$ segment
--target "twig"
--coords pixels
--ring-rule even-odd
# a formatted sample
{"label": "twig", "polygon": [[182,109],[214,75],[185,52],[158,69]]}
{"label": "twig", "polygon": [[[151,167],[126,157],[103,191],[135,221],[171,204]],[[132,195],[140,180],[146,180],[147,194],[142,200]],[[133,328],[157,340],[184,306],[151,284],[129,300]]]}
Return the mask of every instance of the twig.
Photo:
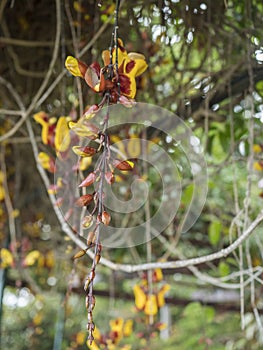
{"label": "twig", "polygon": [[12,115],[16,115],[19,116],[23,115],[23,112],[14,110],[2,109],[0,109],[0,114]]}
{"label": "twig", "polygon": [[[234,242],[227,247],[217,252],[203,256],[189,259],[164,262],[157,262],[134,265],[126,264],[117,264],[101,256],[100,263],[113,270],[118,270],[130,273],[158,268],[165,269],[173,269],[197,265],[203,263],[216,260],[227,256],[238,248],[250,236],[263,220],[263,211],[261,211],[257,217],[248,227]],[[80,249],[86,250],[87,248],[86,244],[74,233],[64,219],[65,218],[56,204],[56,200],[55,195],[49,194],[49,197],[53,206],[55,213],[61,225],[62,230],[65,232]],[[37,161],[38,154],[38,150],[35,138],[31,124],[29,120],[26,121],[35,159],[37,164],[37,168],[47,189],[49,188],[50,183],[45,171]],[[93,259],[95,254],[89,250],[85,253]]]}
{"label": "twig", "polygon": [[[215,286],[220,288],[227,289],[240,289],[240,283],[224,283],[227,281],[233,279],[239,278],[241,273],[251,276],[244,282],[244,286],[246,286],[250,283],[252,279],[257,280],[262,273],[263,272],[263,268],[260,267],[252,268],[252,274],[250,270],[245,270],[241,272],[240,271],[232,273],[227,276],[218,278],[210,276],[209,275],[199,271],[195,266],[189,266],[187,267],[198,280]],[[161,235],[156,235],[157,239],[162,243],[165,248],[173,254],[178,256],[181,259],[185,259],[182,253],[176,250],[175,249],[174,245],[167,241],[165,237]],[[258,283],[263,283],[262,281]]]}
{"label": "twig", "polygon": [[8,37],[0,37],[0,42],[1,44],[5,44],[17,46],[28,47],[33,47],[31,48],[38,47],[52,47],[55,45],[54,42],[50,41],[36,41],[24,40]]}

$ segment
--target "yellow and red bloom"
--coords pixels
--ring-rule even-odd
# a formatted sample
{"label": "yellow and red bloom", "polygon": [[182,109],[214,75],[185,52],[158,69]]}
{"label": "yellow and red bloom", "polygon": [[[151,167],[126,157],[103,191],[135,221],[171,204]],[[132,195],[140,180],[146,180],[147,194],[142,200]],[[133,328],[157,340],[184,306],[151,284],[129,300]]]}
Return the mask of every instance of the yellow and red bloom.
{"label": "yellow and red bloom", "polygon": [[66,67],[72,75],[82,77],[91,88],[96,92],[104,92],[108,90],[110,91],[111,98],[111,102],[116,103],[118,98],[118,83],[120,87],[120,95],[133,99],[136,94],[136,77],[140,76],[148,67],[144,55],[132,52],[128,54],[124,47],[122,40],[118,39],[118,67],[116,70],[116,50],[114,49],[112,53],[112,62],[110,62],[110,54],[109,50],[103,51],[102,56],[104,64],[103,69],[96,61],[89,66],[88,66],[82,61],[71,56],[68,56],[65,63]]}
{"label": "yellow and red bloom", "polygon": [[[57,155],[61,158],[66,156],[70,148],[71,141],[70,130],[68,126],[68,122],[70,119],[70,117],[62,116],[58,118],[53,117],[49,117],[49,115],[41,111],[33,116],[36,122],[37,122],[42,126],[42,130],[41,137],[44,144],[49,145],[55,150]],[[39,161],[45,169],[49,170],[49,171],[53,172],[48,165],[47,157],[43,157],[43,153],[39,157]]]}
{"label": "yellow and red bloom", "polygon": [[54,146],[55,131],[56,125],[56,118],[50,118],[49,115],[42,111],[41,112],[34,114],[33,118],[34,118],[36,122],[40,124],[42,127],[42,131],[41,136],[42,140],[45,145],[49,145]]}
{"label": "yellow and red bloom", "polygon": [[[159,308],[163,307],[165,303],[165,299],[164,297],[166,293],[170,290],[170,285],[166,283],[160,286],[156,286],[150,294],[150,292],[148,287],[148,283],[147,279],[143,278],[140,284],[136,284],[133,288],[135,299],[135,305],[138,311],[142,311],[148,316],[155,316],[158,312]],[[163,275],[161,269],[154,269],[152,276],[152,280],[155,285],[163,280]]]}
{"label": "yellow and red bloom", "polygon": [[132,333],[133,329],[133,320],[129,319],[125,321],[123,318],[116,318],[118,319],[113,319],[109,321],[110,327],[110,331],[106,333],[101,334],[97,327],[95,329],[93,334],[94,336],[94,340],[91,345],[87,340],[87,345],[90,350],[97,350],[101,348],[110,349],[114,350],[117,349],[129,350],[131,346],[127,345],[123,346],[120,349],[119,344],[125,337],[129,337]]}
{"label": "yellow and red bloom", "polygon": [[55,162],[53,158],[46,153],[44,152],[40,152],[38,155],[38,161],[43,168],[44,169],[48,170],[50,173],[54,173],[55,171]]}
{"label": "yellow and red bloom", "polygon": [[67,121],[67,117],[63,116],[61,116],[58,120],[55,130],[55,137],[54,142],[55,148],[58,153],[62,153],[67,151],[69,148],[71,141],[70,132]]}

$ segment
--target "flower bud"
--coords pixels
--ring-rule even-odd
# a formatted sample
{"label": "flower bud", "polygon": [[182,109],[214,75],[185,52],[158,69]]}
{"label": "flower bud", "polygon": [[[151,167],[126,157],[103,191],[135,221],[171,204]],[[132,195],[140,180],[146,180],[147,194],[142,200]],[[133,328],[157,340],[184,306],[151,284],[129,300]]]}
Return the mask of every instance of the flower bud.
{"label": "flower bud", "polygon": [[105,211],[102,213],[101,220],[104,225],[109,225],[111,218],[110,214]]}
{"label": "flower bud", "polygon": [[96,178],[96,174],[93,172],[91,173],[83,180],[79,186],[80,187],[85,187],[90,186],[93,182],[94,184],[94,182]]}
{"label": "flower bud", "polygon": [[85,229],[89,228],[92,224],[93,222],[93,216],[91,215],[87,215],[89,216],[85,216],[82,221],[82,227]]}
{"label": "flower bud", "polygon": [[89,194],[88,194],[81,196],[75,203],[76,205],[80,207],[84,206],[88,206],[92,201],[93,199],[93,195]]}
{"label": "flower bud", "polygon": [[96,237],[95,233],[91,231],[90,231],[87,236],[87,246],[90,246],[95,243]]}

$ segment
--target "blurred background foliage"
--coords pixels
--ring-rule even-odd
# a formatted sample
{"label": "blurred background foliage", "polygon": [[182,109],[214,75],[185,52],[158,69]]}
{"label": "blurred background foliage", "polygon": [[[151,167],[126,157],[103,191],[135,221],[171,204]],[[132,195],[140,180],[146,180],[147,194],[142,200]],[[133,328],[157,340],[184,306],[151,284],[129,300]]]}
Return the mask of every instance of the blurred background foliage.
{"label": "blurred background foliage", "polygon": [[[15,94],[19,93],[25,107],[32,106],[28,117],[34,128],[40,150],[46,150],[40,139],[41,127],[32,119],[33,114],[42,110],[55,117],[68,114],[78,119],[80,104],[89,105],[99,102],[99,96],[64,71],[64,62],[67,55],[79,54],[84,62],[101,62],[101,52],[109,47],[115,6],[112,1],[104,0],[100,2],[91,0],[58,1],[60,17],[55,1],[18,0],[2,0],[0,6],[0,45],[1,49],[0,70],[0,118],[1,152],[0,193],[0,235],[1,249],[0,294],[1,348],[17,350],[28,349],[86,349],[85,336],[86,313],[82,285],[90,264],[89,258],[85,257],[76,262],[71,261],[77,247],[63,233],[58,223],[36,167],[26,125],[20,121],[23,116]],[[152,261],[188,258],[210,253],[227,246],[255,218],[262,207],[263,187],[263,46],[262,39],[263,5],[261,0],[145,0],[147,1],[121,1],[119,25],[119,33],[128,51],[142,52],[145,56],[150,68],[137,80],[138,92],[135,100],[159,105],[177,114],[191,129],[196,137],[195,141],[204,152],[208,167],[208,195],[202,214],[190,231],[180,236],[178,227],[185,209],[191,201],[193,188],[185,181],[180,207],[173,221],[161,236],[152,241]],[[262,267],[263,251],[262,228],[258,227],[243,247],[227,258],[200,265],[196,272],[185,268],[163,271],[164,279],[171,287],[167,297],[167,303],[155,319],[168,324],[166,330],[154,331],[146,324],[142,312],[136,312],[132,287],[142,279],[142,275],[114,272],[103,266],[98,266],[98,278],[95,285],[97,300],[94,320],[102,333],[110,332],[109,321],[119,317],[134,320],[133,332],[113,348],[120,349],[200,349],[255,350],[263,347],[262,314]],[[103,250],[103,255],[113,261],[123,263],[138,263],[146,261],[146,245],[125,249]],[[244,289],[243,331],[240,327],[240,270],[248,281]],[[162,135],[158,135],[164,147],[172,149],[175,158],[179,150]],[[158,180],[154,171],[148,171],[148,182],[158,191]],[[173,127],[173,120],[160,117],[159,126]],[[61,30],[59,45],[54,46],[57,28]],[[209,283],[204,276],[216,278],[218,285]],[[43,90],[36,96],[48,74],[48,78]],[[154,213],[158,204],[153,202],[151,208]],[[88,45],[88,48],[82,56],[80,51]],[[15,227],[16,237],[11,237]]]}

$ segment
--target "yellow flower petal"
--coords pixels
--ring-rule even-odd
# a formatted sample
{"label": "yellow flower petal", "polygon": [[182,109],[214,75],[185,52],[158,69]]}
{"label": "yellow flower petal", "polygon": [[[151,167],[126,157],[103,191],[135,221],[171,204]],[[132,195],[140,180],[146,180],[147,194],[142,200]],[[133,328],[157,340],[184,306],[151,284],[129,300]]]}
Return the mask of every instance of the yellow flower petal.
{"label": "yellow flower petal", "polygon": [[[129,52],[128,57],[136,63],[132,69],[130,74],[132,73],[134,77],[136,77],[140,75],[147,69],[148,65],[145,60],[145,58],[142,54],[134,53],[130,53]],[[125,70],[127,66],[126,64],[125,68]]]}
{"label": "yellow flower petal", "polygon": [[78,122],[69,122],[69,128],[75,132],[78,136],[83,137],[91,137],[95,139],[98,135],[94,132],[94,130],[83,122],[83,120],[79,120]]}
{"label": "yellow flower petal", "polygon": [[30,252],[29,252],[26,256],[24,260],[24,264],[27,266],[31,266],[34,265],[34,264],[39,258],[41,254],[40,253],[38,250],[34,250]]}
{"label": "yellow flower petal", "polygon": [[123,177],[119,176],[120,175],[115,175],[115,182],[122,182],[123,181]]}
{"label": "yellow flower petal", "polygon": [[137,135],[131,135],[131,137],[129,141],[128,142],[127,146],[128,156],[131,158],[138,158],[140,156],[141,152],[141,142]]}
{"label": "yellow flower petal", "polygon": [[253,145],[253,150],[255,153],[259,153],[262,152],[262,147],[260,145],[256,144]]}
{"label": "yellow flower petal", "polygon": [[3,186],[1,184],[0,187],[0,201],[3,201],[5,197],[5,191]]}
{"label": "yellow flower petal", "polygon": [[115,135],[111,135],[110,138],[111,143],[114,148],[114,152],[116,148],[118,148],[120,152],[117,152],[117,156],[121,158],[126,158],[127,156],[125,149],[124,144],[119,136]]}
{"label": "yellow flower petal", "polygon": [[82,75],[79,67],[79,63],[77,59],[71,56],[66,57],[65,66],[67,69],[72,75],[82,77]]}
{"label": "yellow flower petal", "polygon": [[0,184],[2,184],[4,182],[5,176],[3,172],[4,171],[0,171]]}
{"label": "yellow flower petal", "polygon": [[82,158],[80,161],[79,165],[79,169],[82,171],[86,170],[92,163],[92,157],[84,157],[86,158]]}
{"label": "yellow flower petal", "polygon": [[145,306],[144,311],[146,315],[153,316],[157,314],[158,310],[157,298],[156,295],[152,294],[150,295],[148,295],[147,298]]}
{"label": "yellow flower petal", "polygon": [[83,331],[81,331],[77,333],[76,338],[76,343],[79,345],[83,345],[85,342],[87,336],[87,332]]}
{"label": "yellow flower petal", "polygon": [[[120,67],[125,59],[129,58],[128,57],[127,51],[124,49],[123,42],[121,39],[118,39],[118,66]],[[115,64],[116,62],[116,51],[114,48],[112,58],[112,63]]]}
{"label": "yellow flower petal", "polygon": [[158,293],[157,295],[157,299],[158,305],[159,308],[164,306],[165,304],[165,300],[164,296],[170,289],[171,288],[169,284],[165,284]]}
{"label": "yellow flower petal", "polygon": [[45,255],[45,266],[48,268],[53,268],[55,264],[55,259],[54,252],[51,250],[49,250]]}
{"label": "yellow flower petal", "polygon": [[108,66],[110,63],[110,54],[109,50],[104,50],[102,53],[102,57],[104,64],[104,66]]}
{"label": "yellow flower petal", "polygon": [[43,126],[43,125],[48,123],[48,117],[46,113],[42,111],[39,112],[33,115],[34,120]]}
{"label": "yellow flower petal", "polygon": [[50,119],[49,117],[48,124],[51,125],[52,125],[56,123],[57,122],[57,118],[55,117],[51,117]]}
{"label": "yellow flower petal", "polygon": [[122,318],[116,318],[118,319],[110,320],[109,324],[110,323],[111,330],[114,332],[118,332],[118,333],[122,332],[123,327],[124,323],[124,319]]}
{"label": "yellow flower petal", "polygon": [[19,209],[14,209],[12,212],[12,216],[13,218],[17,218],[20,214],[20,213]]}
{"label": "yellow flower petal", "polygon": [[41,268],[44,267],[45,263],[45,259],[43,255],[43,254],[40,253],[39,258],[37,260],[37,266]]}
{"label": "yellow flower petal", "polygon": [[263,167],[260,162],[255,162],[253,166],[255,170],[260,171],[262,171],[263,169]]}
{"label": "yellow flower petal", "polygon": [[88,339],[86,343],[87,345],[87,347],[91,350],[100,350],[100,349],[94,340],[90,346],[90,342]]}
{"label": "yellow flower petal", "polygon": [[154,273],[155,281],[158,282],[163,280],[163,274],[161,269],[159,268],[158,268],[154,270]]}
{"label": "yellow flower petal", "polygon": [[128,56],[131,60],[138,60],[140,59],[145,60],[145,56],[142,54],[134,52],[130,52],[129,51]]}
{"label": "yellow flower petal", "polygon": [[0,267],[2,268],[6,268],[10,266],[12,266],[14,260],[13,259],[12,253],[7,249],[6,248],[2,248],[0,251]]}
{"label": "yellow flower petal", "polygon": [[95,341],[94,340],[90,346],[90,342],[88,339],[86,343],[88,348],[91,350],[100,350],[100,349],[97,344],[96,341],[96,340],[100,340],[101,336],[101,334],[98,328],[96,326],[94,331],[93,334]]}
{"label": "yellow flower petal", "polygon": [[133,288],[133,290],[135,298],[135,306],[136,306],[138,310],[142,310],[145,306],[146,302],[146,295],[139,285],[136,284]]}
{"label": "yellow flower petal", "polygon": [[163,330],[167,328],[167,324],[165,323],[159,323],[158,325],[158,329],[159,331]]}
{"label": "yellow flower petal", "polygon": [[126,337],[130,336],[132,334],[133,328],[133,321],[134,320],[130,319],[128,320],[124,323],[123,330],[123,335]]}
{"label": "yellow flower petal", "polygon": [[97,340],[101,338],[101,334],[98,328],[96,326],[95,329],[93,333],[94,339]]}
{"label": "yellow flower petal", "polygon": [[38,161],[43,168],[48,170],[52,172],[53,172],[54,169],[53,166],[54,165],[52,160],[50,156],[44,152],[40,152],[38,156]]}
{"label": "yellow flower petal", "polygon": [[40,312],[39,312],[34,316],[33,321],[34,325],[39,326],[42,322],[43,318],[43,314]]}
{"label": "yellow flower petal", "polygon": [[67,151],[70,145],[71,140],[70,136],[69,129],[67,122],[67,118],[63,116],[59,118],[56,128],[55,139],[55,147],[57,152],[63,152]]}
{"label": "yellow flower petal", "polygon": [[48,116],[45,112],[41,111],[41,112],[34,114],[33,118],[34,118],[36,122],[37,122],[42,125],[42,130],[41,137],[44,144],[48,144],[48,140],[49,124]]}
{"label": "yellow flower petal", "polygon": [[42,126],[42,131],[41,136],[43,143],[47,145],[48,144],[48,140],[49,126],[50,125],[46,124]]}
{"label": "yellow flower petal", "polygon": [[63,178],[62,177],[58,177],[57,182],[57,186],[59,187],[63,187]]}
{"label": "yellow flower petal", "polygon": [[38,156],[38,161],[44,169],[45,169],[49,168],[50,160],[50,156],[44,152],[40,152]]}
{"label": "yellow flower petal", "polygon": [[126,160],[126,161],[133,170],[134,167],[134,162],[130,161],[131,160]]}

